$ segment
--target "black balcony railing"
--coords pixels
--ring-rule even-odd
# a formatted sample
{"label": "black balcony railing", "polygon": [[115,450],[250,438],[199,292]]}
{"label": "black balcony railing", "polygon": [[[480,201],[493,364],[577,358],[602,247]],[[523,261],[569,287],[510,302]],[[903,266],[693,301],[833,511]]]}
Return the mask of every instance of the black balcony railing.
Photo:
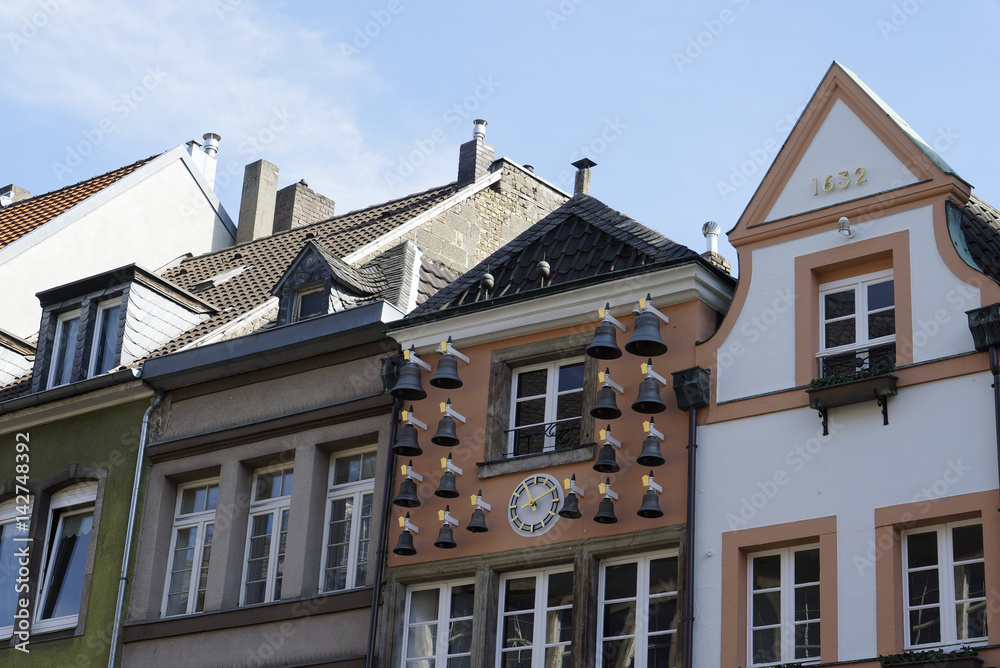
{"label": "black balcony railing", "polygon": [[869,348],[820,358],[821,368],[820,377],[824,378],[857,372],[865,369],[883,366],[895,367],[895,342]]}
{"label": "black balcony railing", "polygon": [[574,419],[514,428],[505,431],[512,443],[510,457],[539,453],[545,451],[547,443],[551,444],[550,450],[560,450],[574,447],[580,445],[580,438],[582,418]]}

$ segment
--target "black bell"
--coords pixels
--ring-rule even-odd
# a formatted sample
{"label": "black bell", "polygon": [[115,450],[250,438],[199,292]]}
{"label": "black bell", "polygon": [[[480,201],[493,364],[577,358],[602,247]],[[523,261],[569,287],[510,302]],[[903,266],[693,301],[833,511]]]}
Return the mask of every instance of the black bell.
{"label": "black bell", "polygon": [[418,440],[418,435],[416,427],[409,423],[405,423],[401,429],[396,442],[391,449],[394,454],[409,457],[418,456],[422,454],[422,450],[419,445]]}
{"label": "black bell", "polygon": [[617,523],[617,518],[614,512],[614,501],[609,497],[604,497],[600,502],[598,511],[594,518],[594,521],[604,524],[610,524]]}
{"label": "black bell", "polygon": [[579,509],[578,496],[573,492],[568,492],[565,497],[562,508],[558,512],[559,516],[572,519],[580,518],[582,515]]}
{"label": "black bell", "polygon": [[590,414],[595,418],[601,420],[611,420],[620,417],[622,414],[621,410],[617,407],[615,390],[609,386],[602,386],[598,392],[597,399],[595,406],[591,409]]}
{"label": "black bell", "polygon": [[410,508],[420,507],[421,503],[417,495],[416,482],[411,478],[407,477],[401,482],[399,493],[393,501],[394,505]]}
{"label": "black bell", "polygon": [[438,445],[449,447],[457,446],[461,442],[457,436],[455,420],[449,415],[445,414],[439,421],[438,430],[431,439],[432,442]]}
{"label": "black bell", "polygon": [[610,443],[605,443],[600,450],[598,460],[593,464],[593,469],[599,472],[606,473],[616,473],[621,469],[617,463],[614,448]]}
{"label": "black bell", "polygon": [[421,384],[421,368],[415,363],[411,361],[407,361],[400,370],[399,374],[399,378],[396,384],[390,392],[391,396],[407,401],[413,401],[425,399],[427,395]]}
{"label": "black bell", "polygon": [[435,547],[447,549],[458,547],[454,539],[452,527],[449,523],[445,523],[441,528],[437,539],[434,544]]}
{"label": "black bell", "polygon": [[397,545],[393,549],[394,553],[401,556],[411,556],[416,554],[416,550],[414,546],[411,532],[408,530],[404,530],[400,535]]}
{"label": "black bell", "polygon": [[616,341],[617,329],[611,322],[603,321],[597,325],[594,338],[591,344],[586,348],[586,354],[594,358],[607,360],[620,358],[623,354]]}
{"label": "black bell", "polygon": [[653,434],[649,434],[644,440],[642,444],[642,450],[636,461],[642,466],[661,466],[665,461],[661,454],[659,441]]}
{"label": "black bell", "polygon": [[444,498],[458,498],[460,495],[456,487],[456,476],[452,471],[446,470],[442,476],[438,487],[434,493],[436,496]]}
{"label": "black bell", "polygon": [[638,517],[649,518],[658,518],[664,515],[663,511],[659,508],[658,495],[653,489],[649,489],[644,493],[641,505],[637,513]]}
{"label": "black bell", "polygon": [[435,375],[429,381],[432,386],[447,389],[454,389],[462,387],[463,383],[457,372],[457,360],[454,355],[449,353],[441,356],[438,362]]}
{"label": "black bell", "polygon": [[660,320],[658,316],[649,312],[643,312],[638,315],[634,322],[633,337],[625,344],[625,350],[631,354],[643,357],[659,356],[667,352],[667,347],[660,336]]}
{"label": "black bell", "polygon": [[488,528],[485,522],[485,513],[482,509],[477,507],[473,512],[469,525],[465,528],[470,532],[477,533],[487,532]]}
{"label": "black bell", "polygon": [[640,384],[638,396],[636,400],[632,405],[633,411],[645,414],[655,414],[660,413],[666,410],[666,406],[660,398],[660,386],[657,380],[647,377],[642,380]]}

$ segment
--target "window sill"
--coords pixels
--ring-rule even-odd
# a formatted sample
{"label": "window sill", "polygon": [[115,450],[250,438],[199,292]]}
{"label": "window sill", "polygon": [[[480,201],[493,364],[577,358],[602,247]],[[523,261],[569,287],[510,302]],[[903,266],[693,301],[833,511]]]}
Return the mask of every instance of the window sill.
{"label": "window sill", "polygon": [[525,455],[514,458],[489,461],[476,463],[479,469],[478,475],[480,479],[487,479],[497,476],[589,461],[594,460],[596,444],[590,443],[558,451]]}

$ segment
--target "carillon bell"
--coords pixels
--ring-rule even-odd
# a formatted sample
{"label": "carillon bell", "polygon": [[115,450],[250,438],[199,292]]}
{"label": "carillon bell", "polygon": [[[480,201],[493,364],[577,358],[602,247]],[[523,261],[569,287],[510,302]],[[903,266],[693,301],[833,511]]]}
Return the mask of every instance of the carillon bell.
{"label": "carillon bell", "polygon": [[641,505],[637,512],[637,516],[645,518],[658,518],[665,515],[659,506],[657,493],[654,490],[650,489],[644,493]]}
{"label": "carillon bell", "polygon": [[632,338],[626,343],[625,350],[631,354],[643,357],[659,356],[667,352],[667,347],[660,336],[660,320],[658,316],[649,312],[642,312],[635,318]]}
{"label": "carillon bell", "polygon": [[394,454],[409,457],[418,456],[422,454],[422,450],[418,442],[418,433],[416,427],[410,423],[406,423],[401,428],[396,442],[391,449]]}
{"label": "carillon bell", "polygon": [[457,547],[457,543],[455,542],[451,525],[446,522],[441,528],[437,539],[434,544],[435,547],[446,549],[451,549]]}
{"label": "carillon bell", "polygon": [[431,438],[432,443],[443,446],[450,447],[459,445],[460,441],[457,435],[455,420],[449,415],[445,414],[439,421],[437,433]]}
{"label": "carillon bell", "polygon": [[632,405],[633,411],[645,414],[657,414],[666,410],[666,406],[662,401],[660,397],[660,386],[656,380],[647,376],[641,381],[638,396],[636,400]]}
{"label": "carillon bell", "polygon": [[470,522],[466,528],[469,532],[478,533],[487,532],[488,528],[485,522],[485,512],[480,508],[476,508],[473,512]]}
{"label": "carillon bell", "polygon": [[429,381],[432,386],[447,389],[456,389],[462,387],[463,383],[457,372],[457,360],[454,355],[449,353],[443,355],[439,358],[435,375]]}
{"label": "carillon bell", "polygon": [[565,518],[574,519],[579,519],[582,515],[579,509],[578,495],[573,492],[568,492],[565,497],[562,508],[559,510],[558,515]]}
{"label": "carillon bell", "polygon": [[460,496],[456,486],[456,476],[452,471],[446,470],[442,476],[438,487],[434,493],[436,496],[444,498],[456,498]]}
{"label": "carillon bell", "polygon": [[594,518],[594,521],[604,524],[612,524],[618,521],[614,511],[614,503],[612,499],[608,497],[604,497],[600,502],[598,511]]}
{"label": "carillon bell", "polygon": [[393,505],[409,508],[419,507],[421,503],[417,495],[416,482],[411,478],[407,477],[401,482],[399,492],[397,496],[393,501]]}
{"label": "carillon bell", "polygon": [[597,419],[602,420],[611,420],[620,417],[622,414],[621,410],[617,407],[615,391],[611,386],[602,386],[598,393],[595,406],[591,409],[590,414]]}
{"label": "carillon bell", "polygon": [[641,454],[636,458],[637,463],[643,466],[659,466],[665,463],[665,459],[662,457],[660,449],[660,441],[652,434],[650,434],[643,440]]}
{"label": "carillon bell", "polygon": [[424,399],[427,395],[421,384],[421,368],[415,363],[411,361],[407,361],[400,370],[399,374],[399,378],[395,386],[390,390],[390,394],[394,397],[407,401],[415,401]]}
{"label": "carillon bell", "polygon": [[403,530],[396,545],[393,549],[393,553],[402,556],[411,556],[416,554],[416,550],[414,546],[411,532],[408,530]]}
{"label": "carillon bell", "polygon": [[616,461],[616,457],[614,447],[609,443],[605,443],[600,450],[598,460],[593,464],[593,469],[599,472],[606,473],[614,473],[619,472],[620,468]]}
{"label": "carillon bell", "polygon": [[617,343],[616,339],[617,331],[614,325],[606,321],[602,321],[596,326],[594,339],[591,344],[586,348],[586,354],[594,358],[607,360],[620,358],[623,354]]}

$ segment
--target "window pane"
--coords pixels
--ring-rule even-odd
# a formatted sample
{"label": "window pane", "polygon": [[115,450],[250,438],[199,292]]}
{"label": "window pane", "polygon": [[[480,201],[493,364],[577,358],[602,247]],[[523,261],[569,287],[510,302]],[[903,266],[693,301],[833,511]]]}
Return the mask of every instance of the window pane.
{"label": "window pane", "polygon": [[93,511],[62,517],[55,545],[50,552],[47,566],[47,589],[40,619],[49,619],[78,614],[81,602],[84,576],[92,526]]}
{"label": "window pane", "polygon": [[955,561],[964,561],[984,558],[982,530],[982,525],[977,524],[965,526],[956,527],[952,530],[953,550],[953,556]]}
{"label": "window pane", "polygon": [[795,593],[795,608],[794,617],[796,621],[803,621],[807,620],[818,619],[820,615],[820,609],[819,605],[820,597],[820,590],[819,585],[813,585],[796,588]]}
{"label": "window pane", "polygon": [[52,363],[53,371],[53,386],[65,384],[69,382],[71,378],[79,321],[78,317],[59,322],[57,326],[58,331]]}
{"label": "window pane", "polygon": [[[14,522],[0,525],[0,626],[8,626],[13,623],[17,597],[15,593],[15,582],[18,564],[15,555],[15,543],[13,539],[18,525]],[[24,538],[24,532],[18,532]]]}
{"label": "window pane", "polygon": [[546,622],[546,634],[545,643],[570,642],[572,639],[572,608],[563,608],[558,610],[552,610],[547,613]]}
{"label": "window pane", "polygon": [[677,599],[675,596],[655,598],[649,603],[649,632],[667,631],[676,628],[676,624],[678,616]]}
{"label": "window pane", "polygon": [[335,462],[335,466],[334,485],[340,485],[360,480],[363,456],[360,454],[348,457],[338,457]]}
{"label": "window pane", "polygon": [[910,639],[912,645],[917,645],[941,642],[940,623],[940,612],[938,607],[910,610],[909,622],[910,626]]}
{"label": "window pane", "polygon": [[548,582],[548,607],[554,607],[572,604],[573,576],[573,571],[549,575]]}
{"label": "window pane", "polygon": [[582,389],[584,377],[584,362],[573,364],[560,367],[559,372],[558,391],[563,392],[576,389]]}
{"label": "window pane", "polygon": [[753,558],[753,577],[752,590],[758,590],[780,587],[781,583],[780,576],[780,555],[775,554],[768,556]]}
{"label": "window pane", "polygon": [[628,635],[634,635],[636,630],[636,605],[634,601],[605,604],[604,613],[604,623],[603,636],[610,637]]}
{"label": "window pane", "polygon": [[519,373],[517,377],[517,388],[516,397],[521,398],[542,395],[546,394],[548,369],[540,369],[538,370]]}
{"label": "window pane", "polygon": [[888,310],[868,315],[868,319],[869,339],[874,339],[895,334],[894,308]]}
{"label": "window pane", "polygon": [[552,647],[546,649],[545,660],[545,668],[571,668],[572,664],[572,659],[571,648],[565,644],[560,646]]}
{"label": "window pane", "polygon": [[527,577],[507,580],[505,588],[505,601],[504,612],[511,612],[525,610],[533,610],[535,603],[535,577]]}
{"label": "window pane", "polygon": [[264,500],[280,496],[280,481],[281,471],[262,473],[258,475],[255,497],[255,500]]}
{"label": "window pane", "polygon": [[531,399],[519,402],[516,405],[514,426],[518,427],[527,425],[540,424],[544,423],[545,419],[545,399]]}
{"label": "window pane", "polygon": [[960,603],[956,605],[957,638],[960,640],[983,637],[987,636],[986,619],[986,601],[980,601],[975,603]]}
{"label": "window pane", "polygon": [[780,660],[781,656],[780,628],[767,628],[769,629],[754,630],[752,633],[752,655],[754,663],[760,663],[775,662]]}
{"label": "window pane", "polygon": [[299,302],[298,317],[300,320],[327,313],[329,308],[326,296],[324,290],[315,290],[317,291],[299,293]]}
{"label": "window pane", "polygon": [[820,657],[820,622],[812,622],[812,623],[796,625],[795,630],[795,659]]}
{"label": "window pane", "polygon": [[558,450],[569,448],[579,445],[581,441],[580,433],[581,429],[582,419],[578,416],[576,419],[568,420],[557,423],[554,430],[554,448]]}
{"label": "window pane", "polygon": [[907,537],[907,563],[909,568],[913,568],[937,565],[938,561],[937,554],[937,533],[932,531],[926,533],[912,534]]}
{"label": "window pane", "polygon": [[855,314],[855,296],[853,288],[840,292],[827,294],[824,296],[825,312],[825,319],[830,320]]}
{"label": "window pane", "polygon": [[429,623],[408,628],[406,655],[408,658],[421,657],[434,657],[436,651],[437,633],[437,623]]}
{"label": "window pane", "polygon": [[674,634],[662,634],[649,639],[647,654],[647,668],[670,668],[676,664],[676,657],[673,656],[673,642]]}
{"label": "window pane", "polygon": [[474,608],[474,584],[470,584],[452,587],[451,610],[451,617],[454,618],[472,616]]}
{"label": "window pane", "polygon": [[752,595],[753,607],[752,616],[753,618],[752,625],[756,627],[778,624],[781,623],[780,590],[761,593],[756,593]]}
{"label": "window pane", "polygon": [[867,296],[868,300],[867,307],[869,311],[885,308],[894,305],[894,280],[890,280],[879,283],[867,285]]}
{"label": "window pane", "polygon": [[962,600],[985,596],[985,564],[982,562],[955,566],[955,595],[957,600]]}
{"label": "window pane", "polygon": [[113,365],[115,357],[118,327],[121,305],[119,304],[100,311],[100,327],[94,342],[94,355],[96,355],[94,367],[94,375],[101,374],[109,370]]}
{"label": "window pane", "polygon": [[447,668],[470,668],[471,664],[471,657],[467,655],[466,656],[452,657],[447,659]]}
{"label": "window pane", "polygon": [[215,510],[217,506],[218,492],[218,486],[219,485],[215,484],[208,487],[208,493],[206,503],[206,510]]}
{"label": "window pane", "polygon": [[582,392],[574,392],[568,394],[560,395],[557,400],[557,419],[580,418],[583,412],[582,405],[583,397]]}
{"label": "window pane", "polygon": [[940,603],[938,569],[931,569],[929,570],[915,571],[908,573],[909,591],[909,601],[911,606],[915,606]]}
{"label": "window pane", "polygon": [[197,526],[177,530],[175,538],[175,545],[168,587],[168,601],[166,615],[187,614],[188,600],[190,588],[190,581],[197,537]]}
{"label": "window pane", "polygon": [[534,617],[534,613],[523,613],[505,616],[503,625],[504,629],[503,642],[502,646],[507,648],[529,646],[533,643]]}
{"label": "window pane", "polygon": [[207,490],[202,486],[197,488],[188,488],[183,491],[182,495],[180,513],[185,514],[204,511],[207,498]]}
{"label": "window pane", "polygon": [[368,453],[363,453],[362,458],[362,465],[360,474],[360,478],[363,480],[374,479],[377,460],[377,453],[373,451]]}
{"label": "window pane", "polygon": [[264,601],[271,541],[271,533],[273,518],[272,513],[252,517],[250,543],[245,592],[245,604],[259,603]]}
{"label": "window pane", "polygon": [[410,603],[409,623],[429,622],[436,619],[439,599],[439,592],[436,588],[426,590],[411,592]]}
{"label": "window pane", "polygon": [[825,343],[827,348],[831,348],[843,345],[853,344],[856,341],[855,320],[850,319],[826,323],[825,327],[826,339]]}
{"label": "window pane", "polygon": [[207,577],[211,554],[212,543],[214,531],[214,524],[207,524],[205,528],[205,535],[202,556],[201,567],[195,611],[201,612],[204,608],[205,593],[207,588]]}
{"label": "window pane", "polygon": [[605,591],[604,600],[610,600],[623,598],[636,597],[636,591],[637,563],[628,563],[626,564],[616,565],[607,567],[605,571]]}
{"label": "window pane", "polygon": [[468,652],[471,650],[472,630],[473,622],[471,618],[464,620],[451,622],[448,640],[448,653],[453,654]]}
{"label": "window pane", "polygon": [[516,664],[521,664],[521,666],[531,666],[532,656],[532,651],[529,649],[520,649],[515,651],[505,652],[502,655],[503,668],[515,668]]}
{"label": "window pane", "polygon": [[634,668],[634,639],[621,639],[617,640],[604,641],[602,648],[602,660],[601,664],[602,668]]}
{"label": "window pane", "polygon": [[544,431],[537,427],[529,427],[514,432],[514,439],[512,453],[515,456],[542,452],[544,449]]}
{"label": "window pane", "polygon": [[650,561],[650,593],[653,594],[665,593],[677,591],[677,577],[678,561],[676,557],[668,557],[670,558],[657,559]]}
{"label": "window pane", "polygon": [[802,584],[820,581],[819,564],[819,549],[811,549],[809,550],[802,550],[794,553],[794,580],[795,584]]}

